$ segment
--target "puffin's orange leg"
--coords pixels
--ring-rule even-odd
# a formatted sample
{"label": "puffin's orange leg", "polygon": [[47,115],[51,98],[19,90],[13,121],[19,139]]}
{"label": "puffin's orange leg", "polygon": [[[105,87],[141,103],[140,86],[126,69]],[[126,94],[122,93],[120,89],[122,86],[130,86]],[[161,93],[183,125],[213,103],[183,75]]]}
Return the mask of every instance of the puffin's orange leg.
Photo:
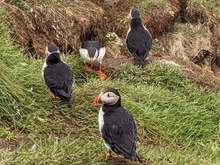
{"label": "puffin's orange leg", "polygon": [[52,92],[49,92],[49,94],[53,101],[60,101],[60,99],[57,95],[56,97]]}
{"label": "puffin's orange leg", "polygon": [[103,80],[106,79],[107,76],[106,75],[104,71],[102,71],[102,65],[100,63],[99,69],[96,73],[99,78]]}
{"label": "puffin's orange leg", "polygon": [[53,99],[55,99],[56,96],[51,92],[49,92],[50,97]]}
{"label": "puffin's orange leg", "polygon": [[57,96],[55,96],[55,101],[61,101],[59,97]]}
{"label": "puffin's orange leg", "polygon": [[84,69],[84,70],[88,72],[92,72],[93,71],[92,66],[91,64],[86,63]]}
{"label": "puffin's orange leg", "polygon": [[88,66],[90,65],[86,63],[84,69],[84,70],[88,72],[92,72],[93,70],[91,66]]}
{"label": "puffin's orange leg", "polygon": [[107,152],[106,156],[107,158],[111,158],[112,156],[112,151],[111,150]]}

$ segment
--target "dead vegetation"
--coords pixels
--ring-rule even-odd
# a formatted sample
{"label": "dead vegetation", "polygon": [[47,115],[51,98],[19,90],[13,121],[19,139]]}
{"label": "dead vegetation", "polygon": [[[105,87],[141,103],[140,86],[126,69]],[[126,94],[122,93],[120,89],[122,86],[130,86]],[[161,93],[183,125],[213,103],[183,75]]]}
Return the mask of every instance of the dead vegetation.
{"label": "dead vegetation", "polygon": [[[180,66],[183,71],[185,71],[189,78],[198,84],[206,88],[216,90],[220,90],[220,80],[219,76],[220,70],[219,56],[220,50],[219,44],[220,40],[219,22],[219,18],[208,10],[205,6],[194,1],[185,1],[179,0],[177,4],[176,0],[171,2],[179,8],[179,18],[175,24],[182,24],[183,26],[188,25],[187,28],[178,30],[174,33],[171,33],[161,38],[158,43],[159,50],[156,53],[155,60],[163,60],[170,61],[169,63],[176,66]],[[199,30],[202,26],[206,28],[208,32],[203,32]],[[158,52],[160,54],[158,57]]]}
{"label": "dead vegetation", "polygon": [[[105,1],[105,3],[94,1],[94,3],[96,3],[101,6],[104,10],[105,19],[103,21],[103,27],[104,33],[109,32],[107,31],[113,32],[113,31],[117,33],[121,38],[125,39],[129,25],[129,20],[126,18],[129,13],[130,9],[133,7],[138,7],[137,2],[138,1],[132,0],[117,0],[117,4],[115,1],[115,4],[109,3],[109,1]],[[176,12],[178,11],[176,7],[172,6],[170,2],[169,3],[168,1],[166,6],[162,7],[155,5],[149,6],[149,8],[143,9],[142,8],[141,15],[143,22],[152,34],[153,38],[159,37],[171,31],[173,26],[175,22]]]}
{"label": "dead vegetation", "polygon": [[[129,23],[127,16],[131,8],[135,6],[135,1],[125,0],[119,0],[115,1],[92,1],[94,2],[87,1],[69,1],[67,5],[64,3],[45,5],[40,5],[33,2],[30,10],[23,10],[14,5],[3,3],[9,13],[9,22],[11,23],[11,27],[17,40],[27,51],[36,56],[43,56],[45,44],[51,41],[55,42],[63,52],[78,50],[81,40],[88,39],[98,39],[105,42],[105,35],[109,32],[116,32],[121,38],[125,39]],[[175,21],[175,12],[177,11],[175,7],[171,7],[170,3],[168,3],[167,7],[162,8],[157,6],[152,6],[150,9],[142,10],[142,16],[144,24],[148,27],[154,38],[165,34],[171,31]]]}
{"label": "dead vegetation", "polygon": [[[102,18],[103,14],[103,10],[99,7],[93,3],[89,2],[85,3],[85,2],[80,1],[78,2],[70,2],[67,4],[54,4],[45,6],[41,5],[32,6],[34,7],[29,11],[24,11],[19,8],[15,6],[4,3],[4,7],[5,6],[9,13],[9,19],[15,36],[19,43],[26,48],[30,53],[35,55],[40,56],[44,55],[45,46],[49,41],[53,41],[58,45],[61,50],[65,52],[72,51],[76,48],[78,48],[81,43],[80,38],[94,25]],[[88,8],[87,6],[91,6]]]}
{"label": "dead vegetation", "polygon": [[175,22],[175,13],[172,11],[166,11],[162,9],[153,9],[149,15],[144,15],[143,18],[145,25],[149,30],[154,38],[159,37],[163,35],[169,33],[167,32],[171,32]]}
{"label": "dead vegetation", "polygon": [[185,17],[187,21],[189,21],[191,23],[199,23],[206,24],[208,23],[210,18],[210,14],[207,9],[203,6],[195,2],[188,2],[188,5],[186,9],[186,17]]}

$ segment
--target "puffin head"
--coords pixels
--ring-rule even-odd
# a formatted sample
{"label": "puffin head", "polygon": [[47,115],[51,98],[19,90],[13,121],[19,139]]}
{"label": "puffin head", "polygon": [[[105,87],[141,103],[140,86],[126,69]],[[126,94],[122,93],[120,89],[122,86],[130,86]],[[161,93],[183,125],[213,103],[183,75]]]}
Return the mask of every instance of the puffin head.
{"label": "puffin head", "polygon": [[94,99],[92,104],[95,106],[97,106],[98,102],[100,102],[104,105],[113,106],[120,106],[121,104],[121,97],[117,89],[112,88],[108,87],[107,88],[103,88],[98,96]]}
{"label": "puffin head", "polygon": [[130,11],[130,12],[128,16],[130,19],[140,18],[140,13],[136,8],[132,8]]}
{"label": "puffin head", "polygon": [[47,58],[46,59],[47,64],[54,64],[60,62],[60,53],[59,49],[57,45],[53,43],[49,43],[46,47],[45,52]]}
{"label": "puffin head", "polygon": [[58,46],[52,42],[51,42],[49,43],[48,43],[46,47],[45,54],[48,55],[54,53],[60,53]]}

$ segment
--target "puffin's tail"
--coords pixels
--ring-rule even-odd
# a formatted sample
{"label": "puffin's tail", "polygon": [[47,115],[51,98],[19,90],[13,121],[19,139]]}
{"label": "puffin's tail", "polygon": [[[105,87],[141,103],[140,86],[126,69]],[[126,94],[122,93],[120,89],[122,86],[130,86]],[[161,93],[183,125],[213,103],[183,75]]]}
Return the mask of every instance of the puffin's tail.
{"label": "puffin's tail", "polygon": [[70,97],[69,100],[68,99],[67,104],[68,108],[71,108],[72,106],[72,101]]}
{"label": "puffin's tail", "polygon": [[136,155],[137,160],[141,163],[143,163],[143,162],[137,154]]}
{"label": "puffin's tail", "polygon": [[59,90],[58,93],[59,97],[60,97],[64,104],[67,104],[68,108],[71,108],[72,105],[71,94],[67,94],[65,91],[61,90]]}
{"label": "puffin's tail", "polygon": [[130,160],[135,161],[137,161],[141,163],[142,164],[143,163],[139,156],[138,157],[137,152],[135,155],[130,157]]}
{"label": "puffin's tail", "polygon": [[141,56],[139,56],[136,54],[134,54],[134,64],[141,66],[145,65],[144,64],[145,58]]}

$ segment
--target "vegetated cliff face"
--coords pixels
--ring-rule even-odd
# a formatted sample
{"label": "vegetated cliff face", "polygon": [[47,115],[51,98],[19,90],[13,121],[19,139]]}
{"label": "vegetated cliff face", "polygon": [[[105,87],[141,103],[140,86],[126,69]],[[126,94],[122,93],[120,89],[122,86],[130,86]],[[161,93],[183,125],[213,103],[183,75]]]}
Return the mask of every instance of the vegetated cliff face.
{"label": "vegetated cliff face", "polygon": [[[218,25],[220,21],[216,15],[200,2],[188,0],[189,1],[177,0],[163,1],[153,2],[132,0],[100,1],[93,0],[89,1],[72,1],[47,4],[31,4],[27,10],[23,9],[11,4],[4,4],[9,14],[9,19],[13,33],[17,40],[24,48],[27,52],[33,56],[40,57],[44,56],[45,46],[50,41],[55,42],[60,48],[62,52],[78,52],[82,40],[89,39],[96,39],[102,41],[107,47],[108,52],[104,62],[105,66],[112,68],[119,66],[127,61],[131,63],[125,44],[119,47],[113,43],[109,43],[106,35],[110,32],[114,32],[121,39],[121,43],[124,43],[130,21],[126,18],[131,8],[136,7],[141,10],[141,17],[145,26],[148,28],[155,40],[153,49],[150,57],[150,61],[165,60],[172,60],[179,64],[183,70],[186,70],[189,77],[198,83],[212,88],[219,89],[218,84],[219,66],[218,62],[219,50],[219,38]],[[192,59],[203,49],[210,51],[212,55],[210,62],[204,66],[193,63]],[[194,76],[198,74],[203,77]],[[207,34],[204,37],[202,33]]]}
{"label": "vegetated cliff face", "polygon": [[39,56],[43,56],[45,51],[45,46],[47,43],[52,41],[58,45],[62,52],[72,51],[77,48],[78,48],[81,43],[81,38],[90,28],[98,23],[102,18],[103,14],[103,10],[92,2],[86,2],[80,1],[78,2],[60,3],[56,4],[46,5],[34,5],[29,11],[23,10],[13,5],[5,4],[6,9],[9,11],[9,20],[11,24],[11,27],[18,42],[28,50],[32,55]]}

